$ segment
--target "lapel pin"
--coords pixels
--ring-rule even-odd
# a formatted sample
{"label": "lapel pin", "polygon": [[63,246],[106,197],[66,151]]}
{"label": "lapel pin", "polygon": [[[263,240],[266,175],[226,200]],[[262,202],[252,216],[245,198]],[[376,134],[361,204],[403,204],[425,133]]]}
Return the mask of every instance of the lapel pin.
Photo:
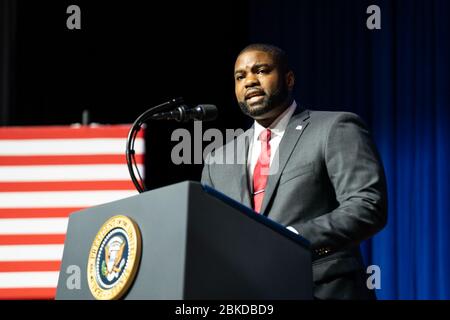
{"label": "lapel pin", "polygon": [[298,125],[296,128],[296,130],[302,130],[303,126],[302,125]]}

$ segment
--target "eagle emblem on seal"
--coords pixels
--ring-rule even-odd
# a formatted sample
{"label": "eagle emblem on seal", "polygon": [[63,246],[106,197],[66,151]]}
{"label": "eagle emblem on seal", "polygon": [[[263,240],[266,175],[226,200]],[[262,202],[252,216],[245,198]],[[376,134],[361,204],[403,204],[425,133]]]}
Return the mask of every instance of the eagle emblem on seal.
{"label": "eagle emblem on seal", "polygon": [[102,275],[108,279],[108,281],[112,281],[118,277],[125,264],[125,257],[123,257],[124,250],[126,242],[124,238],[120,236],[115,236],[106,244],[105,249],[105,258],[102,262],[102,267],[101,269]]}

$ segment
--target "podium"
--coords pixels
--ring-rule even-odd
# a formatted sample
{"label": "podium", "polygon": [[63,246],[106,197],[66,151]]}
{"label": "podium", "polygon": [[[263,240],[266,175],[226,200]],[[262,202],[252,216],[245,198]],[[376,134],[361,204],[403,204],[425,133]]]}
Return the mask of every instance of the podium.
{"label": "podium", "polygon": [[[122,299],[166,299],[170,300],[199,299],[313,299],[313,289],[311,255],[307,241],[278,224],[218,192],[196,182],[182,182],[117,201],[79,211],[70,215],[57,289],[56,299],[94,299],[88,284],[88,259],[93,242],[102,225],[111,217],[121,215],[131,218],[140,230],[142,247],[140,261],[134,280]],[[79,286],[72,285],[78,280]]]}

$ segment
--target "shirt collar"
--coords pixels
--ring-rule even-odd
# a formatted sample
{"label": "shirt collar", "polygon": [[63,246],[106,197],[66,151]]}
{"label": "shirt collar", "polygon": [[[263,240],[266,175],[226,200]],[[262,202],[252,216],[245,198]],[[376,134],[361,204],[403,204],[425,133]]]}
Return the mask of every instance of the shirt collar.
{"label": "shirt collar", "polygon": [[[268,128],[269,129],[270,129],[273,135],[277,135],[282,136],[284,133],[291,117],[295,110],[297,106],[295,99],[290,106],[281,114],[280,114]],[[254,140],[258,140],[258,138],[261,132],[266,129],[266,128],[261,125],[256,121],[254,121]]]}

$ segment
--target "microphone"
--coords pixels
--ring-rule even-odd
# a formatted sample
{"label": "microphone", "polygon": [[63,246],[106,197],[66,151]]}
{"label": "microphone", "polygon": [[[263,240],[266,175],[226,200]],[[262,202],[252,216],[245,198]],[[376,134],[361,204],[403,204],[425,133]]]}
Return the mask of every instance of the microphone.
{"label": "microphone", "polygon": [[218,113],[218,108],[214,105],[207,104],[203,105],[199,105],[193,108],[189,108],[187,105],[182,105],[171,111],[167,112],[158,113],[150,117],[155,120],[175,120],[181,122],[186,122],[190,120],[198,120],[207,121],[216,120]]}

